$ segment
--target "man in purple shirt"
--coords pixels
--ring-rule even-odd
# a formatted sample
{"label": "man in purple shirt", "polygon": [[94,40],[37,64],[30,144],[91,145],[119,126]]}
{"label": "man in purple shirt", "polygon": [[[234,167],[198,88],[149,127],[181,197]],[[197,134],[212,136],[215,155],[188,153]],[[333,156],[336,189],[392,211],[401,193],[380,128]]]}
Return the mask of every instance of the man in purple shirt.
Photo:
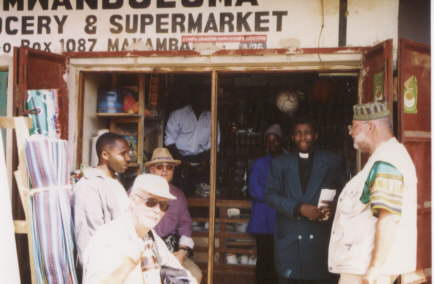
{"label": "man in purple shirt", "polygon": [[182,162],[178,160],[174,160],[168,149],[160,147],[154,150],[151,160],[145,163],[145,166],[151,174],[158,175],[166,179],[170,187],[170,193],[177,198],[169,201],[169,209],[161,220],[159,224],[154,228],[158,235],[164,239],[169,238],[175,239],[176,244],[173,249],[174,249],[173,253],[185,269],[189,270],[191,274],[195,277],[198,283],[201,283],[202,273],[200,269],[188,256],[192,251],[194,244],[192,237],[192,222],[190,214],[188,210],[187,200],[183,192],[171,183],[174,173],[175,167]]}

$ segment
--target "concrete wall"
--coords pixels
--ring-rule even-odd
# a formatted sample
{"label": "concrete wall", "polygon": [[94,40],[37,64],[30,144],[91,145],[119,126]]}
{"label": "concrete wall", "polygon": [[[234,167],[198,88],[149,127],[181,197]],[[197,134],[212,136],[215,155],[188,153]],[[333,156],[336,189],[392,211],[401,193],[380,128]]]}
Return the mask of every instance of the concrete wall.
{"label": "concrete wall", "polygon": [[352,46],[361,46],[372,45],[390,38],[394,39],[394,43],[396,42],[398,34],[398,20],[399,2],[396,0],[348,0],[347,33],[347,45]]}
{"label": "concrete wall", "polygon": [[[266,48],[284,48],[337,47],[339,31],[339,0],[267,0],[233,1],[216,1],[216,7],[210,7],[210,1],[189,1],[203,3],[200,7],[192,8],[183,7],[180,1],[166,1],[176,3],[175,8],[162,8],[157,6],[158,1],[150,1],[151,7],[136,9],[130,8],[127,0],[110,1],[123,3],[120,9],[102,9],[101,0],[97,10],[86,7],[82,9],[77,8],[74,0],[56,1],[57,5],[50,5],[45,11],[36,0],[34,7],[26,7],[32,1],[22,0],[4,0],[9,10],[0,10],[0,54],[12,55],[12,46],[18,46],[27,43],[29,46],[52,52],[73,51],[114,51],[109,41],[119,40],[118,50],[142,50],[157,49],[157,39],[172,40],[178,44],[164,46],[168,50],[180,50],[182,42],[187,36],[197,40],[189,42],[184,47],[188,49],[209,48],[209,44],[198,44],[197,37],[215,36],[214,49],[231,49],[246,48],[242,40],[232,38],[258,35],[263,37]],[[347,45],[352,46],[367,46],[389,38],[398,38],[398,12],[399,0],[348,0],[347,31]],[[197,29],[181,31],[172,16],[176,14],[195,17],[201,15],[202,28],[198,32]],[[141,15],[152,18],[152,24],[146,24]],[[238,21],[238,14],[246,15],[246,21]],[[227,24],[223,16],[232,16],[231,24]],[[189,27],[190,20],[183,20],[182,26]],[[18,9],[18,4],[12,6],[14,2],[23,4],[24,9]],[[157,21],[158,16],[165,16],[163,23]],[[65,4],[58,3],[71,3],[71,9],[67,9]],[[91,16],[94,16],[94,24],[89,24]],[[88,28],[95,28],[95,33],[90,32]],[[214,21],[209,21],[210,16],[216,17]],[[134,44],[133,38],[141,41]],[[206,28],[212,22],[212,28]],[[272,13],[280,13],[280,17]],[[127,33],[127,26],[131,28]]]}

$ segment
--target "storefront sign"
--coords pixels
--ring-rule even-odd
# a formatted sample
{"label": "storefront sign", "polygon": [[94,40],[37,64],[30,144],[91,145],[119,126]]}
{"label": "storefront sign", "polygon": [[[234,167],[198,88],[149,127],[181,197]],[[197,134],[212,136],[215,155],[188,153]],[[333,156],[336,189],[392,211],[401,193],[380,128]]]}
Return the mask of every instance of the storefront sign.
{"label": "storefront sign", "polygon": [[404,82],[403,98],[404,102],[404,112],[407,113],[417,113],[417,106],[418,88],[418,84],[417,79],[414,75],[410,77]]}
{"label": "storefront sign", "polygon": [[384,99],[384,72],[383,71],[373,74],[373,90],[374,100],[377,101],[383,101]]}
{"label": "storefront sign", "polygon": [[[214,49],[268,48],[285,48],[290,42],[297,47],[301,45],[312,47],[317,45],[321,23],[318,14],[320,3],[300,4],[298,0],[3,0],[0,9],[0,54],[7,54],[12,52],[14,46],[27,46],[49,52],[120,51],[129,50],[191,50],[196,48],[198,44],[212,44]],[[323,30],[324,35],[329,34],[337,28],[338,13],[325,16],[325,21],[332,21]],[[334,45],[336,38],[330,35],[323,40],[330,41],[330,45]],[[309,18],[308,24],[305,18]]]}

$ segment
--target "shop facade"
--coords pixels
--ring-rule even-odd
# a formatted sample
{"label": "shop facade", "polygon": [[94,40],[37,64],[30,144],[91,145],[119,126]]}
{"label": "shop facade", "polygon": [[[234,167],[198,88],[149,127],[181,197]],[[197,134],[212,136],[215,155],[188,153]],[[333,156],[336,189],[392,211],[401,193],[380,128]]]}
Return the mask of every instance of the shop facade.
{"label": "shop facade", "polygon": [[[247,221],[249,205],[242,180],[238,183],[224,182],[229,179],[236,180],[245,173],[251,160],[258,155],[259,134],[267,123],[291,120],[283,115],[271,115],[276,106],[252,107],[255,101],[271,105],[279,89],[300,90],[309,112],[322,113],[316,118],[324,122],[322,146],[337,151],[345,157],[349,165],[348,176],[354,174],[363,164],[365,157],[350,148],[345,125],[351,122],[351,106],[357,102],[385,101],[393,111],[394,130],[399,139],[406,145],[415,162],[418,173],[418,227],[419,231],[418,258],[418,271],[430,278],[431,256],[431,198],[430,65],[430,47],[398,37],[398,1],[369,1],[369,5],[351,1],[325,1],[301,6],[295,1],[271,1],[265,4],[260,1],[141,1],[149,13],[138,13],[124,1],[119,1],[119,14],[111,13],[115,8],[92,6],[88,0],[87,8],[91,13],[83,20],[85,33],[92,34],[92,28],[105,29],[93,22],[109,19],[110,29],[96,34],[98,38],[91,51],[92,41],[68,40],[59,34],[51,38],[53,43],[39,43],[22,35],[18,45],[25,46],[27,40],[32,48],[22,47],[3,55],[0,62],[9,73],[8,114],[15,116],[26,115],[35,110],[25,109],[26,91],[30,89],[58,89],[62,137],[71,143],[73,168],[91,163],[91,139],[99,128],[112,129],[130,127],[139,141],[136,145],[136,161],[131,166],[133,174],[143,170],[143,162],[152,149],[163,144],[165,122],[169,113],[181,104],[181,94],[188,92],[188,85],[203,87],[210,103],[212,116],[212,141],[209,177],[209,196],[190,198],[190,206],[199,208],[197,216],[193,216],[200,228],[196,233],[197,242],[203,245],[196,253],[202,269],[210,283],[234,283],[243,279],[254,280],[254,268],[244,263],[228,263],[226,256],[230,254],[252,256],[255,250],[248,235],[236,230]],[[109,115],[98,113],[98,96],[101,89],[125,88],[135,91],[140,109],[133,115]],[[74,34],[68,27],[69,19],[59,15],[51,20],[21,18],[21,33],[38,27],[37,22],[42,33],[48,29],[47,22],[58,24],[51,28]],[[418,81],[416,110],[406,105],[405,95],[413,76]],[[364,28],[365,19],[380,19],[389,23],[372,30]],[[151,30],[149,38],[142,41],[134,40],[141,30]],[[347,4],[346,25],[341,24],[341,4]],[[230,208],[240,209],[241,215],[233,219],[227,215]],[[218,125],[224,137],[220,146],[217,142]],[[201,13],[201,35],[195,35]],[[81,11],[78,4],[84,1],[76,1],[71,10]],[[14,30],[14,19],[10,18],[8,30]],[[237,131],[229,135],[229,129],[235,122]],[[205,12],[204,8],[216,8],[215,13]],[[14,206],[19,208],[19,200],[15,194]],[[239,174],[231,176],[226,167]],[[196,13],[188,13],[189,9],[201,9]],[[231,162],[241,166],[230,169]],[[8,159],[11,166],[14,160],[12,154]],[[240,148],[248,148],[247,153],[241,152]],[[43,5],[33,10],[45,10]],[[106,40],[107,46],[101,44],[101,39]],[[172,35],[164,40],[165,33]],[[232,149],[228,145],[239,145]],[[344,37],[345,45],[340,47]]]}

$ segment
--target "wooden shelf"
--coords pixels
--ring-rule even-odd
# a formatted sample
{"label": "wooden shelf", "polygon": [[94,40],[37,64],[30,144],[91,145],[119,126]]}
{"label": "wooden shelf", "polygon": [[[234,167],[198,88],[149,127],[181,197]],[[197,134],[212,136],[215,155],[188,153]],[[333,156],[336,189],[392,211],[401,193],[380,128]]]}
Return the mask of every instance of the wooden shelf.
{"label": "wooden shelf", "polygon": [[[247,200],[225,200],[219,199],[217,200],[216,201],[216,207],[235,208],[250,208],[251,206],[251,201]],[[188,205],[192,207],[209,207],[209,199],[207,198],[189,198],[188,201]]]}
{"label": "wooden shelf", "polygon": [[[256,255],[256,250],[252,249],[238,248],[240,249],[234,248],[223,248],[218,247],[214,248],[214,250],[215,253],[224,253],[241,254],[252,255]],[[207,252],[208,250],[208,248],[200,247],[198,248],[194,248],[194,251],[199,252]]]}
{"label": "wooden shelf", "polygon": [[240,249],[232,248],[215,248],[215,251],[227,253],[238,254],[251,254],[255,255],[256,254],[256,250],[252,249],[238,248]]}
{"label": "wooden shelf", "polygon": [[[249,234],[248,233],[234,232],[226,232],[228,231],[222,232],[216,231],[215,234],[216,237],[223,238],[241,239],[245,240],[244,239],[252,240],[253,242],[253,237]],[[193,231],[193,237],[208,237],[208,231],[203,231],[199,232],[197,231]]]}
{"label": "wooden shelf", "polygon": [[231,241],[227,241],[226,240],[225,245],[229,247],[229,246],[233,246],[246,247],[256,246],[256,242],[253,240],[246,240],[245,242]]}
{"label": "wooden shelf", "polygon": [[192,220],[198,222],[208,222],[209,220],[209,218],[205,217],[193,217]]}
{"label": "wooden shelf", "polygon": [[250,220],[246,218],[219,218],[220,223],[236,223],[241,224],[246,223]]}
{"label": "wooden shelf", "polygon": [[140,114],[132,113],[96,113],[96,116],[99,117],[113,118],[126,117],[141,117],[141,115]]}
{"label": "wooden shelf", "polygon": [[216,264],[217,271],[218,270],[225,270],[232,271],[235,269],[239,271],[248,270],[254,270],[256,269],[256,265],[237,264]]}
{"label": "wooden shelf", "polygon": [[[215,272],[226,272],[228,271],[232,272],[235,270],[241,273],[246,272],[250,273],[251,270],[255,270],[257,266],[253,265],[241,264],[223,264],[215,263],[215,264],[214,268]],[[201,262],[197,262],[198,266],[203,269],[206,270],[207,267],[207,263]]]}
{"label": "wooden shelf", "polygon": [[[241,275],[243,280],[249,279],[253,280],[255,268],[255,265],[239,264],[226,264],[226,254],[231,254],[252,256],[256,256],[256,242],[252,235],[244,232],[237,232],[233,230],[237,227],[233,224],[245,224],[249,221],[249,217],[243,218],[239,216],[231,219],[228,215],[228,209],[233,208],[244,209],[241,216],[245,215],[248,210],[251,206],[251,202],[247,200],[226,200],[218,199],[216,203],[217,216],[215,220],[215,230],[214,235],[216,243],[214,250],[214,272],[222,274]],[[203,271],[206,271],[207,265],[206,260],[202,256],[207,255],[209,240],[208,241],[209,234],[208,230],[204,231],[193,231],[193,239],[197,239],[195,250],[199,255],[196,261]],[[189,207],[198,208],[205,208],[209,207],[209,198],[189,198],[188,203]],[[199,217],[192,217],[193,221],[198,222],[210,222],[209,218],[196,215]],[[204,216],[208,216],[205,212]]]}

